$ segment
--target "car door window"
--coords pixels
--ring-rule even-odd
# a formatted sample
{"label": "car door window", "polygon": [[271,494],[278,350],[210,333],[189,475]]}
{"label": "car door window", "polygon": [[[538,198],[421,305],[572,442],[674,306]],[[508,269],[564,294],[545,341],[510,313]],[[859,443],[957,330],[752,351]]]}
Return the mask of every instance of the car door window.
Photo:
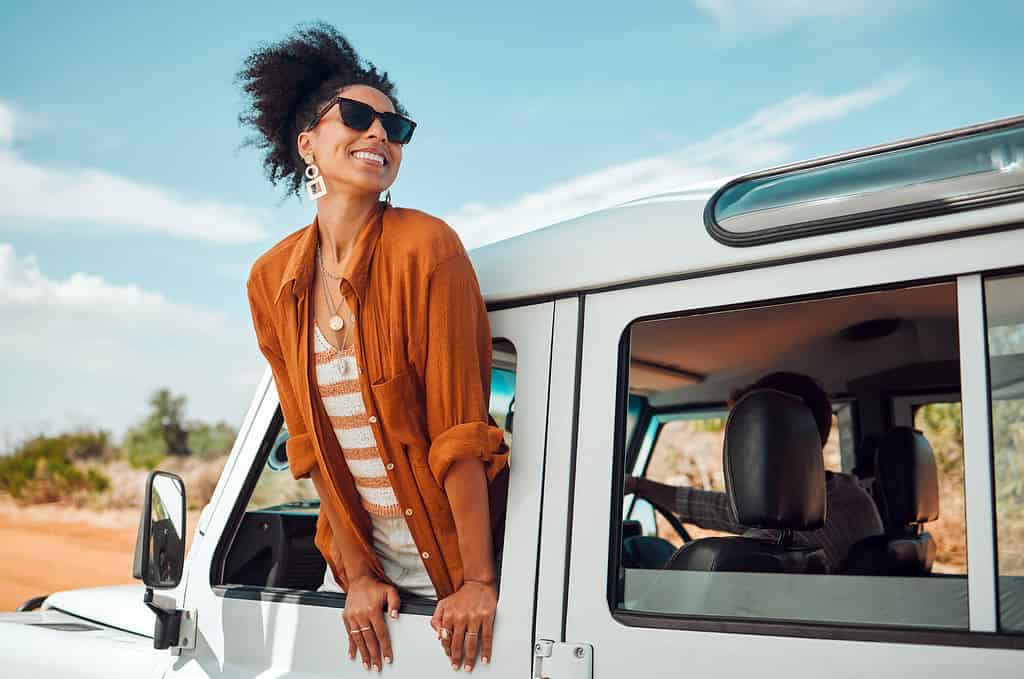
{"label": "car door window", "polygon": [[995,503],[1000,625],[1003,631],[1024,632],[1024,276],[990,277],[985,283],[985,291],[989,365],[989,382],[992,425],[992,446],[996,499]]}
{"label": "car door window", "polygon": [[[700,527],[685,537],[659,517],[656,534],[624,537],[613,549],[619,551],[618,609],[649,614],[887,626],[968,629],[967,580],[964,562],[962,445],[942,433],[892,427],[886,415],[889,396],[911,386],[958,392],[960,368],[955,282],[876,290],[634,322],[629,328],[629,381],[635,376],[650,386],[652,366],[661,367],[661,388],[648,395],[658,417],[664,419],[645,476],[673,489],[666,496],[682,523]],[[814,416],[814,454],[821,457],[824,528],[812,529],[739,521],[737,506],[762,502],[739,496],[738,488],[756,488],[801,471],[784,467],[795,451],[781,448],[764,469],[783,464],[776,475],[767,472],[760,481],[729,486],[723,455],[731,436],[740,441],[752,431],[731,428],[725,404],[741,397],[746,387],[773,373],[798,374],[818,383],[831,399],[823,413],[802,396],[808,417]],[[916,465],[950,467],[949,488],[942,495],[917,485],[918,474],[901,474],[904,459]],[[950,517],[956,537],[931,534],[937,516]],[[935,570],[933,554],[938,539],[955,545]],[[807,552],[807,569],[774,568]],[[756,424],[767,431],[784,426],[775,419]],[[732,471],[734,479],[762,463]],[[883,442],[872,448],[872,436]]]}

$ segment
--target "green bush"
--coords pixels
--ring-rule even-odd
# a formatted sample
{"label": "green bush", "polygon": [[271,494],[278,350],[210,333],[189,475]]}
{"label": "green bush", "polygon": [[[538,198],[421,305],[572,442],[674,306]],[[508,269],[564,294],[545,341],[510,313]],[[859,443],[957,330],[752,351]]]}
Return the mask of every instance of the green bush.
{"label": "green bush", "polygon": [[126,431],[121,447],[121,455],[133,468],[151,470],[157,467],[166,457],[166,444],[161,431],[145,423]]}
{"label": "green bush", "polygon": [[196,421],[189,424],[187,428],[187,447],[192,451],[192,455],[201,460],[210,460],[225,456],[229,454],[237,434],[233,428],[225,422],[221,421],[213,425]]}
{"label": "green bush", "polygon": [[52,437],[44,435],[36,436],[20,446],[10,455],[0,458],[0,488],[18,500],[30,502],[50,502],[61,499],[76,491],[101,491],[109,487],[109,479],[100,471],[91,469],[84,473],[73,464],[75,459],[89,459],[107,456],[107,434],[103,432],[92,434],[79,432]]}

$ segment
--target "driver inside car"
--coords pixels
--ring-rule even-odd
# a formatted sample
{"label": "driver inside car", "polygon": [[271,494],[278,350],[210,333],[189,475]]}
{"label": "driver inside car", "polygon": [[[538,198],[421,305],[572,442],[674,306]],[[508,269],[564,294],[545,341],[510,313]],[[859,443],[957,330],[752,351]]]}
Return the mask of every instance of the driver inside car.
{"label": "driver inside car", "polygon": [[[863,489],[854,475],[826,471],[827,512],[824,527],[815,530],[793,532],[793,542],[797,545],[822,547],[827,573],[842,573],[850,547],[863,538],[885,532],[881,518],[872,497]],[[746,537],[773,539],[778,537],[778,530],[753,528],[736,523],[726,493],[664,484],[641,477],[626,475],[623,493],[631,493],[676,513],[682,522],[696,525],[702,528],[740,534]],[[728,403],[730,407],[750,390],[761,388],[773,389],[801,398],[812,411],[824,446],[831,428],[832,410],[827,394],[810,376],[789,372],[776,372],[767,375],[731,395]]]}

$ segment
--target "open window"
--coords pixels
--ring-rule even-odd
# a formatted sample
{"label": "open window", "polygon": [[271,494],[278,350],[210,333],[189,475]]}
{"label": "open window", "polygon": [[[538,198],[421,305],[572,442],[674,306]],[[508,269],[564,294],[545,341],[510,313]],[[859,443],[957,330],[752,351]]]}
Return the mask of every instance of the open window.
{"label": "open window", "polygon": [[[326,562],[314,543],[321,502],[310,478],[294,479],[289,468],[285,448],[288,432],[278,406],[258,456],[253,474],[239,498],[244,510],[236,513],[240,518],[236,526],[224,533],[229,539],[220,575],[215,577],[214,585],[309,592],[326,597],[344,597],[332,591],[321,591],[326,571]],[[505,430],[505,440],[511,450],[516,377],[516,350],[510,341],[498,339],[493,343],[490,403],[489,413],[494,422]],[[503,545],[503,534],[496,534],[495,545]],[[497,567],[501,565],[501,548],[496,551]]]}

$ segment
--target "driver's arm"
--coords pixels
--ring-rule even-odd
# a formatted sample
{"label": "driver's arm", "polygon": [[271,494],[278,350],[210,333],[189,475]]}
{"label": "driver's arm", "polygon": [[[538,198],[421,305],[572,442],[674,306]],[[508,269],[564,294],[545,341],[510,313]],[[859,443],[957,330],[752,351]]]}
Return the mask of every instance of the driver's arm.
{"label": "driver's arm", "polygon": [[636,490],[637,495],[663,507],[673,509],[682,522],[694,524],[702,528],[740,534],[748,529],[734,519],[727,495],[722,492],[701,490],[685,486],[673,486],[660,483],[642,477],[636,479]]}

